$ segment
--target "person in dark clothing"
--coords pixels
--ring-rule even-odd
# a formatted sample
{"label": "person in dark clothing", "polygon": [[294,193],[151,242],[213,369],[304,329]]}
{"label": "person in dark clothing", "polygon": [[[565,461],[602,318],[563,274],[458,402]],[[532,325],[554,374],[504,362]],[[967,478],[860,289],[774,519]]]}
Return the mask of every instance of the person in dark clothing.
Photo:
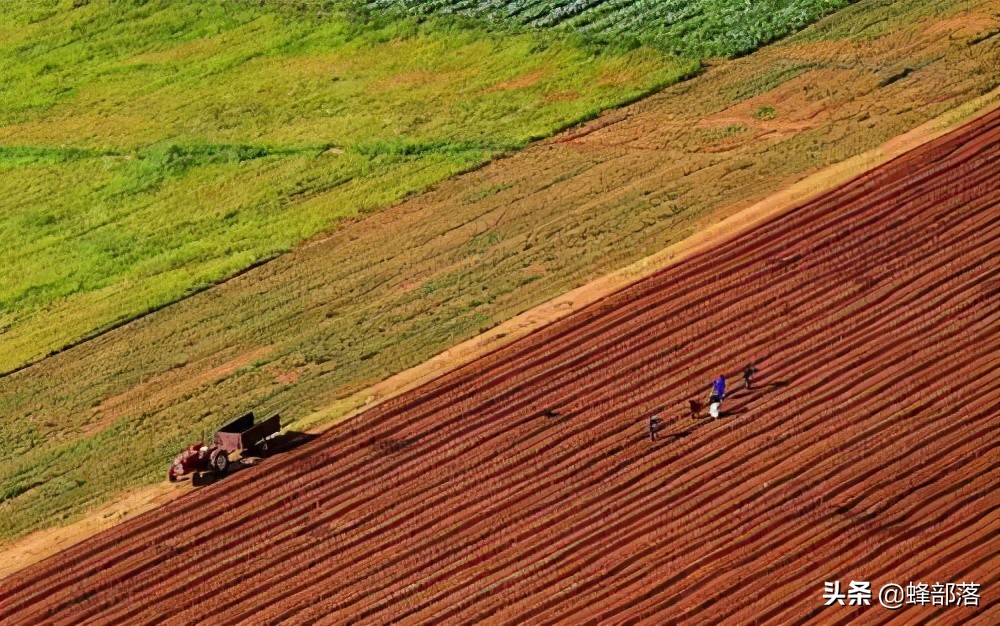
{"label": "person in dark clothing", "polygon": [[745,382],[745,386],[747,390],[752,389],[752,380],[757,371],[757,370],[752,363],[747,365],[743,372],[743,378]]}
{"label": "person in dark clothing", "polygon": [[656,441],[658,432],[662,421],[658,413],[650,417],[649,424],[649,432],[651,441]]}
{"label": "person in dark clothing", "polygon": [[702,404],[697,400],[690,400],[689,403],[690,417],[693,419],[698,419],[702,408]]}

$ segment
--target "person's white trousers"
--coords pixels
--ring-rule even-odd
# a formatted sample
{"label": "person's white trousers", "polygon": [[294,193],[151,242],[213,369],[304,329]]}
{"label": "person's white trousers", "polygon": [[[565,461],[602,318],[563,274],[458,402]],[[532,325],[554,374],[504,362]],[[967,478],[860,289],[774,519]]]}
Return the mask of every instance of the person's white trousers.
{"label": "person's white trousers", "polygon": [[710,415],[713,419],[719,417],[720,411],[720,403],[716,402],[710,404],[709,411]]}

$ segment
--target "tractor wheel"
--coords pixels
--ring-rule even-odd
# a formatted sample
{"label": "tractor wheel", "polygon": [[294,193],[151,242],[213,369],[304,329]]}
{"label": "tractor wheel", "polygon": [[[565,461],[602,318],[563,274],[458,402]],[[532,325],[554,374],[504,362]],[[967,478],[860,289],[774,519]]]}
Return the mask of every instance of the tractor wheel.
{"label": "tractor wheel", "polygon": [[213,462],[213,466],[216,471],[220,473],[224,473],[228,470],[229,462],[228,455],[224,453],[219,453],[216,457]]}

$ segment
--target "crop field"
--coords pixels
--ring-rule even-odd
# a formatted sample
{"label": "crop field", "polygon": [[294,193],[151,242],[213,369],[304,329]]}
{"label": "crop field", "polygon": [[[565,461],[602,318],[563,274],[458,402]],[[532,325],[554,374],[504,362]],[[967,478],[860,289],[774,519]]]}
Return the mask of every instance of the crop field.
{"label": "crop field", "polygon": [[[145,485],[162,483],[166,465],[177,451],[245,411],[280,412],[296,430],[331,422],[377,398],[363,391],[390,375],[422,363],[459,342],[487,331],[521,312],[662,249],[826,167],[882,145],[909,130],[985,96],[1000,83],[1000,16],[991,15],[993,0],[950,2],[918,0],[904,3],[863,2],[838,12],[795,36],[740,59],[709,68],[702,75],[477,170],[439,183],[434,189],[376,213],[344,220],[334,231],[245,274],[0,379],[0,541],[7,542],[46,527],[73,523],[91,509]],[[0,336],[4,351],[14,345],[13,331]]]}
{"label": "crop field", "polygon": [[[880,623],[918,619],[971,624],[997,623],[1000,558],[995,544],[1000,503],[1000,423],[994,418],[1000,385],[1000,108],[772,221],[663,271],[501,350],[335,427],[304,447],[192,493],[4,580],[0,596],[0,621],[121,624],[207,621],[218,623],[466,622],[488,618],[495,623],[665,623],[674,619],[702,623]],[[822,607],[823,580],[890,582],[975,582],[981,585],[978,607]],[[732,378],[751,360],[761,371],[753,391],[735,385],[719,420],[688,416],[687,401],[707,395],[707,382],[722,370]],[[655,443],[646,434],[648,416],[662,409],[666,420]]]}
{"label": "crop field", "polygon": [[557,28],[579,35],[592,42],[615,45],[649,45],[682,55],[729,56],[744,54],[803,27],[828,14],[850,4],[849,0],[627,0],[432,0],[368,0],[363,4],[370,10],[401,9],[411,15],[457,15],[487,19],[493,23],[535,28]]}
{"label": "crop field", "polygon": [[375,211],[451,176],[697,71],[699,60],[674,58],[649,48],[596,53],[557,35],[490,33],[480,28],[409,19],[357,19],[319,3],[198,1],[200,2],[7,2],[0,4],[0,102],[0,338],[0,372],[5,372],[209,285],[285,250],[342,220]]}

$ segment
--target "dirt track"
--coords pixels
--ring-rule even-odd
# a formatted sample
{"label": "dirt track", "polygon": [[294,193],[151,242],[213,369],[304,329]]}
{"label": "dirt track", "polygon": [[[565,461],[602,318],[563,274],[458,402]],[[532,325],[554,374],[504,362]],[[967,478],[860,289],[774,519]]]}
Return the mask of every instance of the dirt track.
{"label": "dirt track", "polygon": [[[2,582],[0,621],[97,623],[275,621],[464,621],[487,618],[506,623],[685,621],[705,623],[886,621],[927,615],[944,622],[994,622],[997,610],[1000,429],[995,413],[1000,382],[1000,109],[780,218],[615,295],[456,372],[337,427],[298,451],[218,483],[95,537]],[[980,582],[981,607],[821,609],[824,580],[888,582]],[[704,396],[706,383],[722,368],[731,376],[748,360],[760,361],[759,390],[734,392],[720,421],[688,418],[686,400]],[[649,414],[666,404],[661,440],[651,444],[645,431]]]}

